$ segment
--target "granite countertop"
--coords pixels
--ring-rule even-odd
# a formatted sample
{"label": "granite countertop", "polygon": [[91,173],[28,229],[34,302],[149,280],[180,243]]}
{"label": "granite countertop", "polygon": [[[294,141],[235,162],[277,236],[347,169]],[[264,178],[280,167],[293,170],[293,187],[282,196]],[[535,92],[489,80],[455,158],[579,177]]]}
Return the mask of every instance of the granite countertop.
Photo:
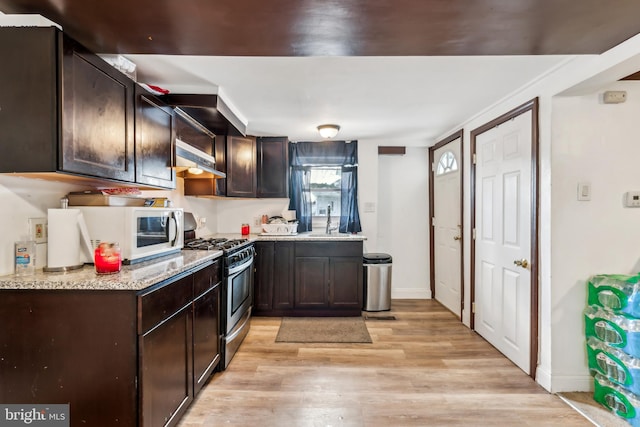
{"label": "granite countertop", "polygon": [[289,241],[362,241],[367,240],[366,236],[357,234],[339,233],[326,234],[323,232],[302,232],[304,233],[290,234],[276,234],[262,233],[255,236],[256,240],[261,241],[280,241],[284,240]]}
{"label": "granite countertop", "polygon": [[34,275],[26,276],[18,276],[12,275],[0,276],[0,289],[63,290],[141,290],[160,282],[222,255],[222,251],[182,251],[178,253],[165,256],[131,265],[123,265],[119,273],[104,275],[96,274],[93,266],[86,265],[81,269],[63,273],[46,273],[38,269]]}

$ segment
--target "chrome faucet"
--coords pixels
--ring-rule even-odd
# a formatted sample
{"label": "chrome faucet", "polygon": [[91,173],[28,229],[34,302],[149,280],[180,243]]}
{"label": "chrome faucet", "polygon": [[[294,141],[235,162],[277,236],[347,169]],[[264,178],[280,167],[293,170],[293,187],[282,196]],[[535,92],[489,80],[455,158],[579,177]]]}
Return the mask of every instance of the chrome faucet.
{"label": "chrome faucet", "polygon": [[334,230],[337,230],[338,226],[332,227],[331,222],[331,205],[328,205],[327,208],[327,217],[326,234],[332,234],[330,233]]}

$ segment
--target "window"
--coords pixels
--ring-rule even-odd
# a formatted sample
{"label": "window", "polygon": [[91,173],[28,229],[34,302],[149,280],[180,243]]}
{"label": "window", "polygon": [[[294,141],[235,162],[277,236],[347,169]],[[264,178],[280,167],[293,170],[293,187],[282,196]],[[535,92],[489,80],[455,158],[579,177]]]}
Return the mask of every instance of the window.
{"label": "window", "polygon": [[323,141],[319,142],[298,142],[289,144],[290,172],[290,209],[295,209],[299,223],[298,232],[312,231],[315,227],[324,228],[327,224],[328,207],[331,206],[331,222],[333,227],[337,226],[339,231],[343,233],[356,233],[361,231],[357,200],[357,141]]}
{"label": "window", "polygon": [[442,175],[451,172],[457,171],[458,167],[456,159],[454,153],[450,151],[445,151],[439,159],[437,168],[436,175]]}
{"label": "window", "polygon": [[325,167],[317,166],[311,167],[310,176],[310,186],[312,209],[312,215],[314,218],[319,217],[326,218],[328,210],[328,206],[331,206],[331,215],[333,219],[339,218],[341,210],[341,167]]}

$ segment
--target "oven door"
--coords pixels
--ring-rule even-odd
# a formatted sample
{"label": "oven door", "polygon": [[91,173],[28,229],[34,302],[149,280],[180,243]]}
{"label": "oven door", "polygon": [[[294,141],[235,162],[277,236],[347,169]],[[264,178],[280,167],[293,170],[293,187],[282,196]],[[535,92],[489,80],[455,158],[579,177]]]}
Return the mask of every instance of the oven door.
{"label": "oven door", "polygon": [[253,257],[249,257],[243,264],[228,271],[226,283],[226,311],[224,332],[223,359],[221,369],[226,369],[240,345],[249,331],[251,312],[253,301]]}
{"label": "oven door", "polygon": [[240,265],[228,270],[227,281],[227,304],[226,329],[225,333],[229,335],[242,318],[247,311],[251,308],[253,299],[253,257],[250,257]]}

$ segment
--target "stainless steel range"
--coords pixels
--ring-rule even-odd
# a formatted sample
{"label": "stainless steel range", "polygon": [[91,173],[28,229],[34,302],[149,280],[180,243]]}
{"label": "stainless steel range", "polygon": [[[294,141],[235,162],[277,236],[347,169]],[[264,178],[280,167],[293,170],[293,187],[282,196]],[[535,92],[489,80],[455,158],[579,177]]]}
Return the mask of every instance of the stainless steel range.
{"label": "stainless steel range", "polygon": [[247,239],[237,239],[215,238],[204,239],[200,238],[187,241],[184,245],[184,250],[223,250],[223,267],[224,271],[223,278],[222,301],[227,302],[222,306],[221,325],[223,339],[222,348],[222,369],[226,368],[249,330],[253,299],[253,267],[255,251],[252,243]]}

